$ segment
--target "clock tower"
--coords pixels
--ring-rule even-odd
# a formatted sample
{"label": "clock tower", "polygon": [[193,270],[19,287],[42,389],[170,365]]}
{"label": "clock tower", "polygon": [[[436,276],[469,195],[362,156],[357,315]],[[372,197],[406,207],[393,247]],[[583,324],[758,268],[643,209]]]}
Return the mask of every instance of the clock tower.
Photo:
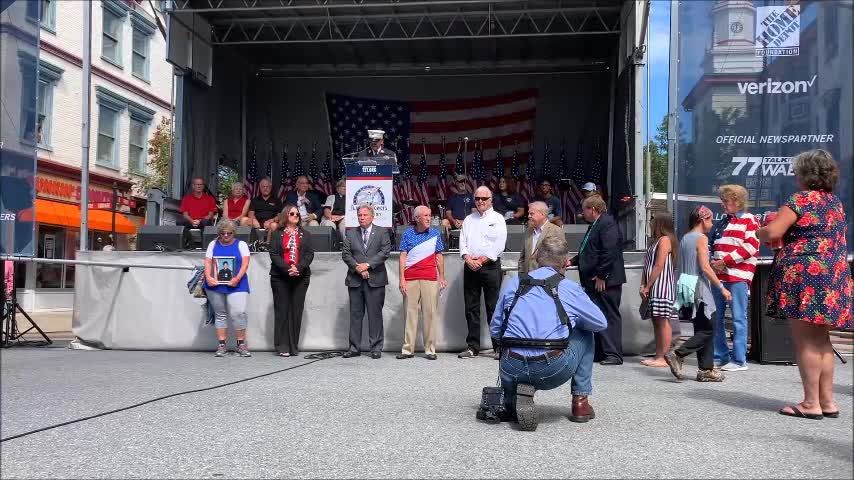
{"label": "clock tower", "polygon": [[705,74],[757,73],[762,71],[763,67],[762,57],[756,57],[754,44],[756,9],[752,0],[716,0],[712,10],[714,26],[712,33],[712,47],[707,53],[704,64]]}

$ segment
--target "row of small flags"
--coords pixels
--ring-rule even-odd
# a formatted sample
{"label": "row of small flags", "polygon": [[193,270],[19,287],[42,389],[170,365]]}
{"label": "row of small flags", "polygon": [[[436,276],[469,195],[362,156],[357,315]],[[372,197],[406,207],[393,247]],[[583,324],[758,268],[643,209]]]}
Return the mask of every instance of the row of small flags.
{"label": "row of small flags", "polygon": [[[517,193],[525,203],[532,201],[540,195],[539,184],[540,179],[547,179],[551,182],[554,193],[561,199],[563,222],[573,223],[583,197],[578,185],[591,180],[601,186],[603,176],[602,164],[601,137],[595,137],[593,146],[594,158],[589,169],[585,172],[583,154],[583,142],[578,143],[574,167],[569,165],[565,141],[561,143],[558,175],[553,175],[551,158],[552,152],[548,139],[544,144],[542,165],[538,176],[535,167],[536,162],[532,153],[522,171],[517,143],[513,145],[509,175],[506,174],[503,150],[499,143],[493,169],[487,176],[482,143],[476,140],[467,178],[469,192],[482,185],[488,186],[493,192],[497,192],[499,179],[508,175],[517,182]],[[410,158],[398,158],[400,174],[394,177],[394,197],[400,204],[398,222],[404,224],[411,223],[415,205],[429,204],[431,199],[446,200],[457,191],[456,183],[451,179],[451,174],[466,171],[465,153],[462,147],[462,139],[458,139],[456,156],[452,172],[447,162],[446,139],[442,136],[442,149],[439,159],[439,171],[432,183],[429,173],[425,140],[422,139],[420,148],[410,145],[409,153],[419,156],[418,174],[414,175]],[[282,149],[278,187],[273,189],[279,199],[284,200],[288,192],[295,189],[296,178],[307,174],[313,182],[313,188],[324,196],[335,193],[335,179],[344,177],[344,165],[339,161],[334,162],[334,171],[331,151],[326,151],[322,165],[318,167],[317,142],[313,142],[307,172],[303,165],[304,156],[301,145],[297,145],[292,169],[287,146]],[[248,162],[244,184],[247,194],[250,198],[259,194],[258,183],[263,176],[273,179],[274,145],[269,142],[268,157],[264,175],[259,175],[258,166],[257,144],[253,141],[250,147],[251,155]],[[567,187],[561,189],[560,179],[572,179]]]}

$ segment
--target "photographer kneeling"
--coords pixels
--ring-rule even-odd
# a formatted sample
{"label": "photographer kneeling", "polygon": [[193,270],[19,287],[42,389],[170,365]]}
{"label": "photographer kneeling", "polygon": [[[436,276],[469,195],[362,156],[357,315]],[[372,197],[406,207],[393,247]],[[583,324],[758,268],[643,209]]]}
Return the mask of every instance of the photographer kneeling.
{"label": "photographer kneeling", "polygon": [[522,430],[531,431],[536,430],[541,414],[533,400],[535,390],[553,390],[571,379],[572,402],[570,420],[576,422],[585,422],[594,418],[594,411],[586,399],[592,389],[592,370],[594,351],[594,333],[603,330],[608,326],[605,317],[577,283],[564,278],[562,273],[566,263],[568,245],[564,237],[545,237],[536,247],[535,258],[539,268],[510,280],[504,288],[490,325],[491,337],[501,345],[500,376],[506,411],[500,416],[505,420],[516,418]]}

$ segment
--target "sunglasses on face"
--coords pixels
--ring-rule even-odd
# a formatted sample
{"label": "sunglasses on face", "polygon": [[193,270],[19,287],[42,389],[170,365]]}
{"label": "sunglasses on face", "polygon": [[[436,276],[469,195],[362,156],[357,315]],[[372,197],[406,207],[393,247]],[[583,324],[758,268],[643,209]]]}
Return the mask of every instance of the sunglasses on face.
{"label": "sunglasses on face", "polygon": [[476,202],[477,201],[480,201],[485,202],[491,199],[491,197],[475,197]]}
{"label": "sunglasses on face", "polygon": [[299,216],[299,213],[297,212],[290,212],[289,211],[288,216],[295,217]]}
{"label": "sunglasses on face", "polygon": [[234,235],[234,232],[229,231],[225,231],[220,233],[221,236],[229,236]]}

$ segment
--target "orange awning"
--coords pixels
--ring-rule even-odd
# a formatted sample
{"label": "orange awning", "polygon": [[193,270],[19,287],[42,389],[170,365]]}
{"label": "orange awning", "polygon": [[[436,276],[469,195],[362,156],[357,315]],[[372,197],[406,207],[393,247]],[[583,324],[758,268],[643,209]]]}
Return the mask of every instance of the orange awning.
{"label": "orange awning", "polygon": [[[35,202],[36,221],[40,223],[65,226],[75,228],[80,228],[81,213],[80,206],[37,198]],[[112,231],[112,212],[108,211],[90,209],[88,213],[88,229],[108,232]],[[120,213],[116,213],[116,233],[135,234],[137,226],[129,220],[126,216]],[[28,209],[21,212],[21,221],[32,221],[32,209]]]}

